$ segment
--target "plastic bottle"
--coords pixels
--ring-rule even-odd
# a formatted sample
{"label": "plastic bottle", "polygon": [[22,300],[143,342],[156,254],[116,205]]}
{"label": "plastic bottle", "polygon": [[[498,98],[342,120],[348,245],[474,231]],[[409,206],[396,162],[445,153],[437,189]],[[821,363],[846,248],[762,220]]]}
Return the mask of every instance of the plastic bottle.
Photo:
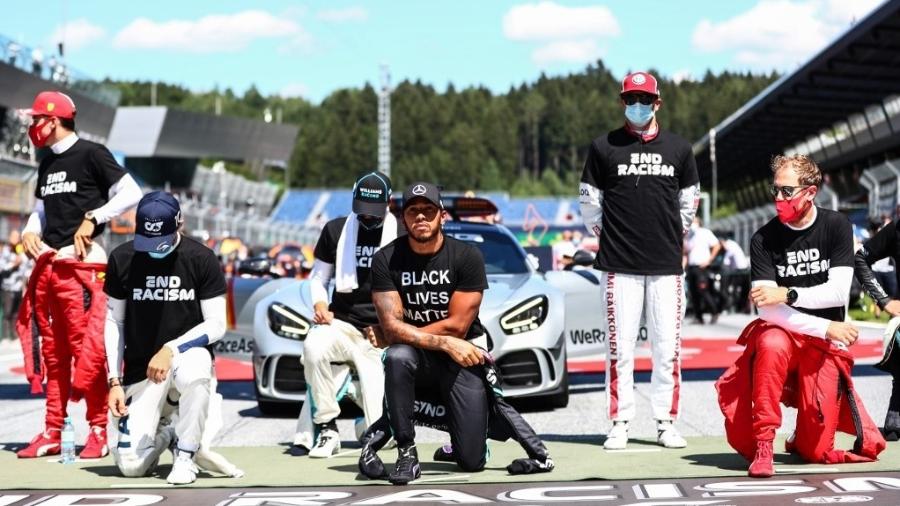
{"label": "plastic bottle", "polygon": [[74,463],[76,459],[75,454],[75,431],[70,417],[65,417],[61,435],[61,463],[66,464],[70,464]]}

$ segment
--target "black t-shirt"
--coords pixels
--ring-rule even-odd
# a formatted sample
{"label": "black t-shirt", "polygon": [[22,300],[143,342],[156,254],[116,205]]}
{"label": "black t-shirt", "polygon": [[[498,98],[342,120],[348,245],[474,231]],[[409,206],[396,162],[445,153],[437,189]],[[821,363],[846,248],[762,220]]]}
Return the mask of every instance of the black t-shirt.
{"label": "black t-shirt", "polygon": [[[774,218],[756,232],[752,238],[750,247],[752,280],[770,280],[783,287],[813,287],[827,282],[829,267],[854,267],[854,251],[852,227],[847,217],[840,213],[817,207],[817,216],[812,225],[803,230],[793,230]],[[844,321],[845,307],[819,309],[795,308],[799,311],[833,321]]]}
{"label": "black t-shirt", "polygon": [[108,260],[104,290],[109,296],[126,301],[124,367],[123,384],[131,384],[145,379],[147,367],[152,356],[168,342],[180,336],[203,321],[200,301],[223,295],[226,291],[225,278],[215,254],[208,248],[192,239],[183,236],[175,251],[162,259],[153,259],[146,253],[135,251],[132,240],[112,250]]}
{"label": "black t-shirt", "polygon": [[682,274],[683,228],[680,213],[679,190],[697,184],[699,180],[691,145],[678,135],[662,130],[650,142],[645,142],[622,127],[594,140],[590,146],[581,181],[603,191],[601,232],[595,266],[600,270],[632,274],[655,275]]}
{"label": "black t-shirt", "polygon": [[[356,254],[357,264],[356,272],[358,288],[350,293],[333,292],[329,310],[333,312],[336,318],[348,322],[361,330],[371,325],[376,325],[378,321],[371,295],[371,274],[372,258],[380,247],[383,226],[376,229],[369,230],[360,225],[357,234]],[[339,239],[347,218],[341,217],[328,222],[322,230],[314,251],[315,258],[330,264],[336,265],[337,249]]]}
{"label": "black t-shirt", "polygon": [[[83,221],[85,212],[101,207],[108,201],[109,189],[119,181],[127,172],[116,162],[107,148],[102,145],[79,138],[70,148],[58,155],[52,153],[41,161],[38,171],[38,179],[34,194],[37,199],[43,199],[46,225],[42,233],[42,240],[51,247],[57,249],[74,244],[73,236]],[[96,226],[93,234],[94,238],[103,232],[105,224]]]}
{"label": "black t-shirt", "polygon": [[[386,246],[374,256],[372,270],[372,290],[377,292],[392,291],[399,292],[403,306],[404,322],[419,327],[447,318],[449,314],[449,300],[455,291],[467,292],[482,291],[488,288],[483,257],[477,248],[445,235],[441,249],[435,255],[419,255],[412,251],[407,237],[401,237]],[[482,336],[485,331],[477,315],[465,336],[467,340]]]}
{"label": "black t-shirt", "polygon": [[865,243],[866,257],[867,262],[871,264],[885,258],[892,258],[896,262],[900,261],[900,236],[896,226],[896,222],[892,221],[881,228],[870,240]]}

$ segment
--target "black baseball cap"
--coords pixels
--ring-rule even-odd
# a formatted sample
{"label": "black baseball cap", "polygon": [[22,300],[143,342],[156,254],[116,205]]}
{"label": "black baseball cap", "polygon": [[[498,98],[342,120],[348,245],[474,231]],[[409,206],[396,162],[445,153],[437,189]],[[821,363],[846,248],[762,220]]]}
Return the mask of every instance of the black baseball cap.
{"label": "black baseball cap", "polygon": [[440,191],[436,185],[426,182],[415,182],[408,186],[403,195],[403,206],[404,210],[410,204],[412,200],[419,198],[423,198],[430,202],[439,208],[443,209],[443,205],[441,199]]}
{"label": "black baseball cap", "polygon": [[378,171],[374,171],[361,176],[356,182],[353,189],[353,200],[352,209],[355,214],[360,215],[368,215],[380,217],[384,217],[386,213],[391,194],[391,182],[388,176]]}
{"label": "black baseball cap", "polygon": [[178,228],[181,220],[181,212],[179,203],[172,195],[164,191],[154,191],[143,196],[138,205],[136,212],[134,247],[135,251],[148,252],[156,252],[163,253],[168,251],[176,245]]}

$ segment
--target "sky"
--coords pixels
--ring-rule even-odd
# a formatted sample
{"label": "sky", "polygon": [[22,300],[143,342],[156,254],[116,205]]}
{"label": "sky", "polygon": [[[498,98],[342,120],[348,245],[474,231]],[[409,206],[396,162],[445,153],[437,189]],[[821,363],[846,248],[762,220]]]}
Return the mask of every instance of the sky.
{"label": "sky", "polygon": [[486,0],[420,1],[411,0],[253,1],[162,0],[131,2],[100,0],[45,0],[17,3],[16,9],[3,9],[0,34],[29,46],[41,46],[46,54],[61,40],[65,42],[67,63],[90,77],[135,80],[152,80],[183,85],[197,91],[231,88],[240,94],[253,84],[263,93],[303,97],[317,104],[336,89],[379,83],[381,64],[389,66],[392,82],[418,79],[443,91],[450,82],[457,88],[482,85],[499,94],[542,75],[562,75],[580,71],[599,58],[616,75],[652,67],[667,77],[689,79],[724,70],[764,72],[793,70],[882,3],[878,0],[749,0],[537,1],[533,2]]}

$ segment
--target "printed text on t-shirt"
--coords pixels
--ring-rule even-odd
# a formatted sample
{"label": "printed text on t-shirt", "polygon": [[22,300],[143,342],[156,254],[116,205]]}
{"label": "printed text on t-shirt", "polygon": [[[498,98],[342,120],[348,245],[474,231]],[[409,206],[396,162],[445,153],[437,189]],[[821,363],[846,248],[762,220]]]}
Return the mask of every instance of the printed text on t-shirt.
{"label": "printed text on t-shirt", "polygon": [[630,153],[630,164],[618,164],[618,176],[635,175],[667,176],[674,177],[674,166],[662,163],[662,155],[657,153]]}
{"label": "printed text on t-shirt", "polygon": [[803,276],[825,272],[829,269],[830,264],[830,260],[826,259],[821,259],[821,255],[818,248],[811,248],[802,250],[786,252],[786,260],[788,265],[777,265],[778,272],[778,276],[782,278],[789,277]]}

